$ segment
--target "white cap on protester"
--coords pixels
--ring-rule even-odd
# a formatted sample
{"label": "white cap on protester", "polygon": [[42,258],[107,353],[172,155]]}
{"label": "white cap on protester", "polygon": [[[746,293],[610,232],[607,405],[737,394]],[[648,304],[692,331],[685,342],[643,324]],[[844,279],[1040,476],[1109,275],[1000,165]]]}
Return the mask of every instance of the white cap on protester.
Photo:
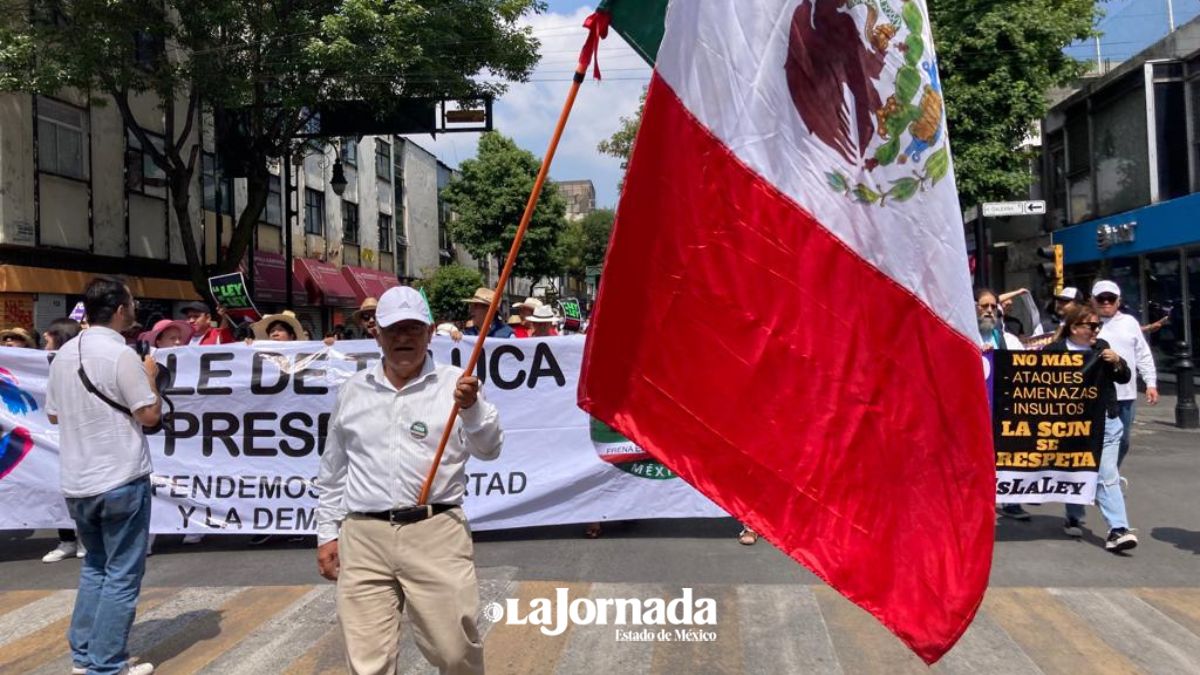
{"label": "white cap on protester", "polygon": [[1079,300],[1079,290],[1075,287],[1064,287],[1060,293],[1059,293],[1054,297],[1071,301]]}
{"label": "white cap on protester", "polygon": [[387,327],[401,321],[408,320],[415,320],[427,325],[431,324],[429,313],[424,299],[416,289],[405,286],[397,286],[388,290],[380,297],[376,312],[376,322],[379,327]]}
{"label": "white cap on protester", "polygon": [[1095,283],[1092,289],[1091,295],[1093,298],[1101,294],[1108,293],[1115,295],[1119,297],[1121,292],[1118,286],[1115,282],[1108,280],[1102,280]]}

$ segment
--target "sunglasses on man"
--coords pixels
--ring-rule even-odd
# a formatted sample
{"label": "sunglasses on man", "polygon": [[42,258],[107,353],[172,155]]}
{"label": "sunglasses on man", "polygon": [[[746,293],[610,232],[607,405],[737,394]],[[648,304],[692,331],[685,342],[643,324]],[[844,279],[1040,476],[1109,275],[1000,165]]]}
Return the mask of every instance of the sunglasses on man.
{"label": "sunglasses on man", "polygon": [[1117,302],[1119,296],[1109,293],[1105,293],[1095,296],[1096,302],[1100,304],[1113,304]]}

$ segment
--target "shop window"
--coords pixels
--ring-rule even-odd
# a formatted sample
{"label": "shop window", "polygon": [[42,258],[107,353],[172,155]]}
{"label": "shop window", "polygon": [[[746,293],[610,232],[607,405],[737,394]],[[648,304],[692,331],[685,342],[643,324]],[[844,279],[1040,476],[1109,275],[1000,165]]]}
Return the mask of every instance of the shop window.
{"label": "shop window", "polygon": [[1180,143],[1181,130],[1186,129],[1187,120],[1185,105],[1184,84],[1179,81],[1154,84],[1155,101],[1156,137],[1158,181],[1158,195],[1160,200],[1166,201],[1189,193],[1188,160],[1188,150],[1185,143]]}
{"label": "shop window", "polygon": [[38,156],[38,167],[40,171],[85,181],[89,178],[88,159],[88,118],[86,110],[40,96],[37,100],[38,130],[37,146]]}

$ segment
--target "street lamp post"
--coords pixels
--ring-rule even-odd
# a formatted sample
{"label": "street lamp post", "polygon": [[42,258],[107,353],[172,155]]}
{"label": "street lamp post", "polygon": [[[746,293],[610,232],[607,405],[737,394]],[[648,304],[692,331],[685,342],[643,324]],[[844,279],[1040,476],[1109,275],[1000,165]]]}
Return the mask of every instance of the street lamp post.
{"label": "street lamp post", "polygon": [[1189,344],[1185,341],[1178,341],[1177,346],[1175,368],[1177,392],[1177,401],[1175,409],[1176,426],[1180,428],[1191,429],[1200,427],[1200,414],[1195,399],[1195,389],[1193,375],[1194,366],[1190,353]]}

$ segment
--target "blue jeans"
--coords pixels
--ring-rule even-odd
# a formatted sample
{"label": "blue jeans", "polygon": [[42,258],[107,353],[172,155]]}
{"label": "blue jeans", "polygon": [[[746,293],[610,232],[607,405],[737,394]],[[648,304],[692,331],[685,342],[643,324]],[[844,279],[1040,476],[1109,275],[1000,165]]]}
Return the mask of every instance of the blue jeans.
{"label": "blue jeans", "polygon": [[127,663],[127,639],[134,620],[144,572],[151,511],[150,478],[144,477],[100,495],[84,498],[67,498],[68,510],[76,524],[80,540],[87,550],[81,570],[79,587],[68,635],[74,666],[87,668],[89,674],[105,675],[118,673]]}
{"label": "blue jeans", "polygon": [[[1128,528],[1127,515],[1118,473],[1118,454],[1124,426],[1119,418],[1106,418],[1103,446],[1099,468],[1096,492],[1096,501],[1110,529]],[[1067,517],[1082,521],[1085,511],[1083,504],[1065,504]]]}
{"label": "blue jeans", "polygon": [[1124,427],[1117,461],[1118,467],[1122,464],[1130,448],[1130,441],[1132,426],[1135,416],[1135,407],[1136,399],[1118,401],[1119,417]]}

